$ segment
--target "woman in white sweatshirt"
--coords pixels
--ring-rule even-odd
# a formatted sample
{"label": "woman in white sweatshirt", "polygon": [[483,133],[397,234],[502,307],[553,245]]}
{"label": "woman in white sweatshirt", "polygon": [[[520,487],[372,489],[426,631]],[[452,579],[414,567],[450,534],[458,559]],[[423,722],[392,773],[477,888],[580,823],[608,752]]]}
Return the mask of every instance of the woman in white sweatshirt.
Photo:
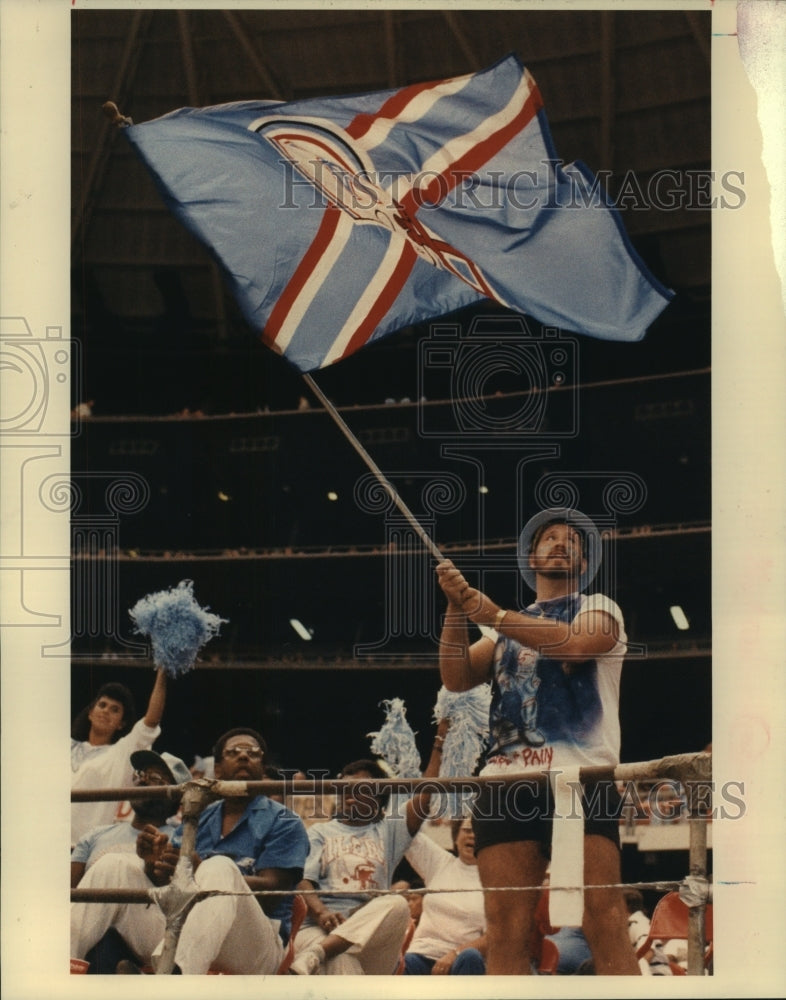
{"label": "woman in white sweatshirt", "polygon": [[[73,721],[71,745],[72,789],[96,789],[131,786],[133,771],[129,756],[136,750],[149,749],[161,732],[160,725],[166,698],[166,676],[163,670],[156,668],[156,677],[144,717],[136,721],[133,697],[126,685],[113,682],[103,685],[94,699]],[[114,822],[119,803],[115,801],[72,803],[71,834],[72,847],[85,833],[97,826]]]}
{"label": "woman in white sweatshirt", "polygon": [[[474,848],[474,836],[470,819],[453,820],[451,830],[455,853],[446,850],[425,834],[419,832],[406,853],[407,860],[423,879],[427,890],[435,890],[424,895],[422,913],[405,958],[404,975],[484,975],[486,942],[484,905]],[[441,889],[466,891],[437,892]]]}

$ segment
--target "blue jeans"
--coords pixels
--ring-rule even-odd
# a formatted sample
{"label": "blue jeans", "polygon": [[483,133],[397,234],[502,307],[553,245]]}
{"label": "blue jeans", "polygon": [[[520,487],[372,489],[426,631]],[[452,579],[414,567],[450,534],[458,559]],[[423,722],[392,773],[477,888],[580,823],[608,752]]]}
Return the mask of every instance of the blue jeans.
{"label": "blue jeans", "polygon": [[[485,962],[479,951],[473,948],[468,948],[461,951],[453,963],[449,975],[485,975]],[[405,961],[404,975],[430,975],[436,960],[416,953],[406,952]]]}
{"label": "blue jeans", "polygon": [[580,965],[585,961],[591,960],[592,954],[581,929],[577,927],[562,927],[553,935],[549,935],[549,939],[559,948],[559,961],[557,969],[557,975],[568,975],[575,974]]}

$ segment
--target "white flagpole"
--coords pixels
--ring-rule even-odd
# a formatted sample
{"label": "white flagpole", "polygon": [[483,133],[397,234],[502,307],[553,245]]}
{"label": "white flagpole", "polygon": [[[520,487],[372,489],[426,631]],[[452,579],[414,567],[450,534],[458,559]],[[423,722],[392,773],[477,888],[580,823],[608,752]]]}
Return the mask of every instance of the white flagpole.
{"label": "white flagpole", "polygon": [[419,536],[430,553],[440,563],[444,558],[439,549],[417,520],[395,489],[385,476],[342,418],[332,403],[325,395],[313,379],[309,373],[302,373],[304,380],[326,409],[347,439],[388,493],[395,504]]}

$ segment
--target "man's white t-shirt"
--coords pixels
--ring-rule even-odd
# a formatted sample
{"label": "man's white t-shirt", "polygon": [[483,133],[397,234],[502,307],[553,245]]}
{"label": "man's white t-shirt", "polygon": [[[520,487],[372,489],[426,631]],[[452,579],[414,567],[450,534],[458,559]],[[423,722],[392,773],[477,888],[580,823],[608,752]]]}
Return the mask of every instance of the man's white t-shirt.
{"label": "man's white t-shirt", "polygon": [[587,595],[575,593],[558,599],[534,603],[523,613],[571,622],[583,615],[601,611],[616,623],[617,639],[608,652],[586,661],[560,661],[557,652],[548,657],[503,635],[498,635],[494,650],[489,745],[481,775],[509,773],[513,771],[608,764],[614,766],[619,763],[620,743],[619,702],[620,680],[627,639],[622,613],[616,603],[602,594]]}

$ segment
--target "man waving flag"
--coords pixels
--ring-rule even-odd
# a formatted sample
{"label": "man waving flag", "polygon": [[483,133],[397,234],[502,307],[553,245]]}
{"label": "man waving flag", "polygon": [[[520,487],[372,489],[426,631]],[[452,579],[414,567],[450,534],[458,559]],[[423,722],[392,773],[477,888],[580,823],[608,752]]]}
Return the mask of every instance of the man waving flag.
{"label": "man waving flag", "polygon": [[482,72],[390,91],[288,102],[240,102],[199,109],[186,108],[123,130],[155,178],[164,199],[176,216],[208,247],[226,272],[245,317],[267,344],[304,372],[324,367],[401,328],[487,298],[567,330],[611,340],[638,341],[672,296],[648,271],[629,244],[616,211],[605,203],[594,176],[581,164],[562,165],[554,151],[538,87],[516,57],[509,56]]}

